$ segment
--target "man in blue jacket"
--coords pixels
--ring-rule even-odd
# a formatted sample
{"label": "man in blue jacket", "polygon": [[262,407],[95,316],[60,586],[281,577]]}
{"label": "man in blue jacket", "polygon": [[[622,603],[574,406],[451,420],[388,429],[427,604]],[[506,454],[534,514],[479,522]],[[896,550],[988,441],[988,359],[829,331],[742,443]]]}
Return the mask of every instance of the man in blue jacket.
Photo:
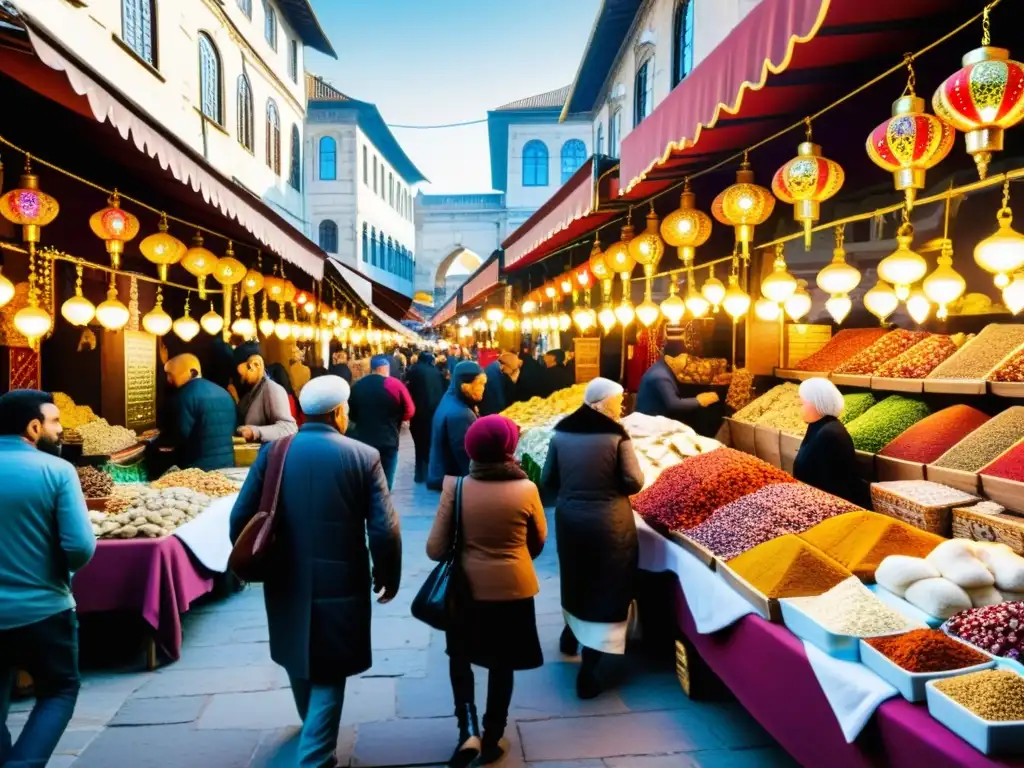
{"label": "man in blue jacket", "polygon": [[465,476],[469,474],[470,460],[465,447],[465,434],[478,416],[478,407],[484,396],[487,378],[480,366],[473,361],[463,361],[456,365],[449,388],[433,416],[427,485],[430,490],[441,490],[445,476]]}
{"label": "man in blue jacket", "polygon": [[200,364],[196,356],[186,353],[172,358],[165,366],[168,384],[178,390],[175,418],[173,422],[173,431],[169,438],[172,443],[175,464],[181,469],[194,467],[208,471],[234,466],[233,436],[235,431],[236,411],[235,403],[226,390],[202,377]]}
{"label": "man in blue jacket", "polygon": [[[0,517],[0,765],[45,766],[73,715],[80,685],[78,665],[78,625],[71,588],[71,573],[83,567],[93,556],[96,544],[83,494],[74,466],[59,457],[62,430],[59,411],[50,394],[31,390],[15,390],[0,397],[0,486],[3,490]],[[6,724],[15,673],[20,667],[32,676],[37,703],[17,742],[13,744]]]}

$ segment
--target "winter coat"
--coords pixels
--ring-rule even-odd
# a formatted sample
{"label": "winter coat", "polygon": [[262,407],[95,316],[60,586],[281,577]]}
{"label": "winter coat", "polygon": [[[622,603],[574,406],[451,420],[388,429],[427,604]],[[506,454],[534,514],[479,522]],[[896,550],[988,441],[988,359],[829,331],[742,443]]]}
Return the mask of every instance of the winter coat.
{"label": "winter coat", "polygon": [[176,401],[176,418],[173,425],[174,443],[174,463],[181,468],[198,468],[206,471],[234,466],[233,437],[236,425],[236,410],[234,401],[226,390],[214,383],[201,377],[189,381],[178,391]]}
{"label": "winter coat", "polygon": [[453,378],[452,382],[442,399],[434,415],[432,424],[430,454],[427,478],[427,487],[432,490],[441,490],[444,476],[465,476],[469,474],[470,460],[465,447],[465,435],[469,428],[477,420],[475,405],[470,405],[461,390],[461,384],[457,378]]}
{"label": "winter coat", "polygon": [[410,423],[410,430],[415,443],[424,448],[429,448],[433,417],[445,393],[446,387],[443,375],[436,365],[432,357],[421,356],[420,360],[407,370],[407,387],[415,407],[415,413]]}
{"label": "winter coat", "polygon": [[362,378],[352,386],[349,402],[350,419],[355,428],[354,437],[364,443],[380,450],[398,449],[402,422],[411,420],[415,412],[413,401],[404,384],[397,378],[371,374]]}
{"label": "winter coat", "polygon": [[649,368],[642,376],[636,400],[635,410],[646,415],[662,416],[695,426],[693,422],[701,407],[696,398],[685,398],[680,395],[677,379],[665,361],[661,360]]}
{"label": "winter coat", "polygon": [[797,480],[854,503],[863,506],[869,501],[867,490],[857,474],[855,450],[852,440],[845,426],[834,416],[826,416],[809,425],[794,462],[793,475]]}
{"label": "winter coat", "polygon": [[629,496],[641,491],[644,480],[630,438],[620,424],[585,405],[556,424],[542,476],[542,484],[548,490],[557,491],[556,512],[556,534],[560,568],[562,607],[578,619],[589,622],[614,623],[625,621],[634,595],[634,581],[638,560],[638,539]]}
{"label": "winter coat", "polygon": [[[293,677],[333,686],[371,667],[371,572],[377,574],[380,585],[398,585],[401,571],[401,541],[398,516],[393,506],[377,451],[343,436],[327,424],[306,423],[293,440],[286,457],[277,512],[278,526],[273,552],[274,570],[264,583],[271,657]],[[267,468],[269,447],[264,445],[248,475],[230,516],[230,533],[233,543],[259,509],[263,481]]]}
{"label": "winter coat", "polygon": [[346,381],[351,386],[353,382],[353,377],[351,369],[347,363],[342,363],[338,364],[332,364],[328,370],[328,374],[338,376]]}
{"label": "winter coat", "polygon": [[485,368],[484,372],[487,377],[487,382],[483,398],[479,407],[480,415],[485,416],[499,413],[507,408],[513,401],[515,384],[510,377],[501,370],[500,362],[494,361]]}
{"label": "winter coat", "polygon": [[238,405],[241,425],[251,427],[255,431],[257,441],[265,443],[295,433],[299,428],[292,414],[288,399],[288,394],[282,386],[266,377],[253,390],[243,396]]}

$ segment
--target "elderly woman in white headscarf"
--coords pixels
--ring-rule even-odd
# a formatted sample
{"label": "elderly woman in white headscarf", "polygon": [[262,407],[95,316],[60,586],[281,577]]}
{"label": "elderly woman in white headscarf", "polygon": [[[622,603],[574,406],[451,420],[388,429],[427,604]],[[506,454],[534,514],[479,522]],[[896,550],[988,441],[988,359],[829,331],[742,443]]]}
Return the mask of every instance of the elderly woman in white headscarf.
{"label": "elderly woman in white headscarf", "polygon": [[856,473],[855,452],[852,440],[843,424],[839,419],[845,407],[843,396],[831,381],[820,377],[806,380],[798,387],[802,403],[801,416],[808,425],[807,431],[795,460],[793,473],[797,480],[855,503],[860,503],[860,481]]}
{"label": "elderly woman in white headscarf", "polygon": [[637,535],[629,496],[642,490],[644,479],[629,436],[620,423],[624,392],[623,387],[609,379],[593,379],[585,390],[584,405],[556,425],[544,468],[542,485],[557,493],[556,524],[561,581],[561,601],[566,624],[560,643],[563,654],[574,655],[582,644],[582,664],[577,681],[577,692],[581,699],[594,698],[602,691],[595,670],[603,653],[624,654],[638,553]]}

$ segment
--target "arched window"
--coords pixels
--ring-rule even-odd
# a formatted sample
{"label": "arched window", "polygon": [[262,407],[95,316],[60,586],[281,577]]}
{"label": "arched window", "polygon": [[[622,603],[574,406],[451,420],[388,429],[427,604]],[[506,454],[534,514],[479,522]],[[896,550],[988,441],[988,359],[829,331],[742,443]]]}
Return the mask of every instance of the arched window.
{"label": "arched window", "polygon": [[276,12],[268,0],[264,0],[263,5],[265,17],[265,38],[267,42],[274,51],[277,51],[277,32],[278,28]]}
{"label": "arched window", "polygon": [[595,150],[595,154],[600,155],[605,154],[605,144],[604,127],[603,123],[599,123],[596,130]]}
{"label": "arched window", "polygon": [[609,123],[609,155],[614,158],[618,158],[620,152],[621,130],[621,118],[622,112],[621,109],[615,111],[610,118]]}
{"label": "arched window", "polygon": [[689,74],[693,67],[694,23],[694,0],[678,0],[674,17],[673,42],[673,67],[672,88],[676,86]]}
{"label": "arched window", "polygon": [[320,180],[336,180],[336,162],[337,158],[336,149],[336,142],[333,137],[325,136],[320,138],[319,143],[319,176]]}
{"label": "arched window", "polygon": [[362,240],[361,244],[362,258],[363,262],[368,262],[369,258],[368,225],[364,222],[362,230]]}
{"label": "arched window", "polygon": [[548,168],[549,156],[546,144],[539,140],[535,139],[527,142],[523,149],[522,167],[523,187],[548,187]]}
{"label": "arched window", "polygon": [[122,0],[122,40],[133,52],[151,65],[155,66],[156,62],[154,41],[156,37],[155,33],[152,0]]}
{"label": "arched window", "polygon": [[301,139],[298,126],[293,124],[291,130],[291,159],[289,183],[295,190],[301,190]]}
{"label": "arched window", "polygon": [[375,228],[371,228],[370,243],[370,251],[371,257],[370,261],[373,266],[377,266],[377,241]]}
{"label": "arched window", "polygon": [[254,152],[254,130],[253,95],[247,75],[243,74],[238,77],[237,86],[237,127],[239,143],[249,151]]}
{"label": "arched window", "polygon": [[281,175],[281,149],[280,126],[280,117],[274,100],[268,100],[266,116],[266,163],[277,175]]}
{"label": "arched window", "polygon": [[219,55],[210,37],[204,33],[199,33],[200,96],[201,110],[203,115],[219,124],[223,124],[221,96],[221,65]]}
{"label": "arched window", "polygon": [[576,139],[570,139],[563,144],[561,151],[561,183],[565,184],[580,167],[582,166],[586,159],[586,149],[585,144],[582,140]]}
{"label": "arched window", "polygon": [[634,127],[639,125],[653,110],[654,51],[650,48],[639,57],[634,86]]}
{"label": "arched window", "polygon": [[319,226],[319,244],[322,250],[328,253],[335,254],[338,252],[338,228],[336,223],[331,220],[323,220]]}

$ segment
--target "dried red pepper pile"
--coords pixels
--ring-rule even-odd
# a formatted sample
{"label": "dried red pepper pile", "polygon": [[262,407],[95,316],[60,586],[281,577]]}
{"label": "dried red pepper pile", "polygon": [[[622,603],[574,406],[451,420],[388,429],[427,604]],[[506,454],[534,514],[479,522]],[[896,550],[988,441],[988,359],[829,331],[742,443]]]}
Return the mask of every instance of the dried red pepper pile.
{"label": "dried red pepper pile", "polygon": [[959,404],[944,409],[919,421],[885,446],[880,455],[929,465],[936,460],[965,437],[990,419],[988,415],[968,405]]}
{"label": "dried red pepper pile", "polygon": [[866,349],[888,333],[884,329],[847,329],[839,332],[822,348],[793,367],[797,370],[830,373],[838,366]]}
{"label": "dried red pepper pile", "polygon": [[1019,442],[981,470],[980,474],[1003,478],[1020,482],[1024,482],[1024,441]]}
{"label": "dried red pepper pile", "polygon": [[928,332],[897,329],[885,335],[866,349],[850,358],[837,367],[834,372],[839,374],[860,375],[872,375],[887,362],[910,349],[930,336]]}

